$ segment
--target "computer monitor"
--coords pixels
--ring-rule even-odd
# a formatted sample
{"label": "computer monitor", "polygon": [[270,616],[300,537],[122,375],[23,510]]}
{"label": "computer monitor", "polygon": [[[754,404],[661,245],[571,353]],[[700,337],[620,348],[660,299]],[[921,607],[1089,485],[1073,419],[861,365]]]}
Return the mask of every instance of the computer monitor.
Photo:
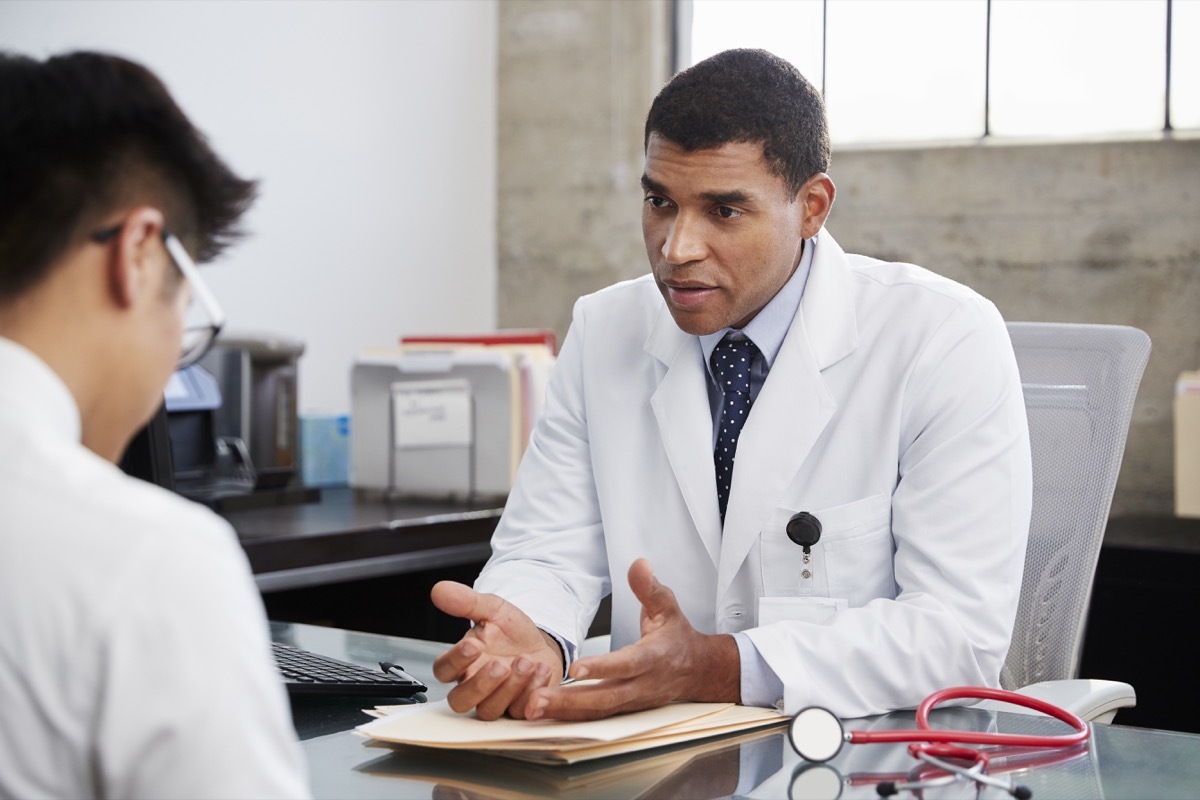
{"label": "computer monitor", "polygon": [[134,437],[121,460],[121,467],[127,474],[183,494],[211,480],[216,466],[212,411],[221,401],[214,379],[199,367],[192,366],[173,374],[164,392],[164,401],[151,419]]}
{"label": "computer monitor", "polygon": [[159,408],[149,422],[134,436],[120,462],[121,469],[129,475],[163,487],[169,490],[174,490],[174,470],[166,407],[164,402]]}
{"label": "computer monitor", "polygon": [[217,509],[254,506],[257,498],[263,503],[274,505],[297,502],[317,502],[320,498],[320,490],[310,487],[290,487],[293,469],[255,470],[243,443],[238,438],[214,436],[214,410],[221,404],[220,391],[214,378],[197,364],[174,373],[164,392],[164,401],[151,419],[134,437],[121,460],[120,466],[126,473]]}
{"label": "computer monitor", "polygon": [[220,389],[214,377],[200,365],[193,365],[173,373],[164,391],[164,396],[172,454],[176,489],[185,494],[196,487],[209,483],[219,471],[215,422],[222,400]]}

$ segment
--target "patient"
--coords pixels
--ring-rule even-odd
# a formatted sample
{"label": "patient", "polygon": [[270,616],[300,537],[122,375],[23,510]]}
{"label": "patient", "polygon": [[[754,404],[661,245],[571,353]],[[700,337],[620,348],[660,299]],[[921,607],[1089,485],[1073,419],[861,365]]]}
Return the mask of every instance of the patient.
{"label": "patient", "polygon": [[[126,476],[115,466],[133,435],[162,404],[164,387],[175,369],[200,357],[215,333],[219,310],[202,290],[190,255],[208,261],[237,236],[237,221],[254,197],[255,185],[231,173],[149,70],[118,57],[79,52],[40,61],[0,52],[0,797],[202,798],[307,797],[306,775],[284,692],[271,661],[266,615],[243,553],[230,526],[210,512],[167,491]],[[211,317],[192,326],[184,321],[205,314]]]}

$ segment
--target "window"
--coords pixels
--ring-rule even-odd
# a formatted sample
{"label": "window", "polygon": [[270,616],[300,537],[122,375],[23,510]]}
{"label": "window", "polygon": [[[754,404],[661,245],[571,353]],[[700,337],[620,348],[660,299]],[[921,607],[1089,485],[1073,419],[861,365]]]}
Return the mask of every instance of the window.
{"label": "window", "polygon": [[690,45],[690,58],[684,57],[677,66],[682,68],[726,49],[741,47],[753,47],[766,49],[791,62],[815,85],[821,86],[823,65],[824,11],[823,0],[798,0],[794,2],[781,2],[777,0],[692,0],[678,0],[683,12],[691,9],[691,24],[684,23],[685,13],[679,13],[680,21],[691,31],[680,31],[680,40]]}
{"label": "window", "polygon": [[1200,129],[1200,49],[1195,44],[1200,41],[1200,0],[1171,3],[1171,46],[1170,91],[1171,126],[1178,129]]}
{"label": "window", "polygon": [[828,5],[825,91],[832,138],[839,142],[858,142],[979,137],[985,109],[986,0],[950,2],[940,0],[834,2]]}
{"label": "window", "polygon": [[990,131],[999,136],[1077,136],[1161,130],[1165,116],[1166,3],[1141,0],[1108,0],[1101,2],[1026,0],[993,0],[991,27]]}
{"label": "window", "polygon": [[678,67],[684,67],[729,47],[763,47],[792,62],[824,93],[835,143],[856,143],[978,139],[982,137],[1082,138],[1200,128],[1200,49],[1189,45],[1200,40],[1200,0],[842,0],[676,0],[679,29]]}

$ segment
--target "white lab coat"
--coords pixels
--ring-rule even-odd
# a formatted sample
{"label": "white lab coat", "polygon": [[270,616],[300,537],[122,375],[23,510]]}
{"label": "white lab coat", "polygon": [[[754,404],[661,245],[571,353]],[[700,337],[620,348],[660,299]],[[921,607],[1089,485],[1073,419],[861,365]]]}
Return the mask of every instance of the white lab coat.
{"label": "white lab coat", "polygon": [[[612,647],[638,640],[640,607],[625,576],[633,560],[646,556],[696,629],[708,633],[746,631],[771,669],[783,679],[786,712],[817,703],[846,718],[914,706],[931,690],[957,684],[997,686],[1015,619],[1031,505],[1031,468],[1026,420],[1018,371],[1004,322],[992,304],[966,287],[917,267],[846,255],[827,232],[821,232],[803,300],[741,435],[724,530],[719,519],[712,454],[712,420],[699,339],[677,328],[650,276],[618,284],[579,300],[547,393],[547,399],[493,541],[493,555],[475,588],[507,597],[544,627],[579,643],[602,597],[612,589]],[[846,606],[821,622],[805,615],[759,625],[760,597],[841,598]],[[824,529],[808,563],[783,530],[790,516],[803,509],[817,515]]]}

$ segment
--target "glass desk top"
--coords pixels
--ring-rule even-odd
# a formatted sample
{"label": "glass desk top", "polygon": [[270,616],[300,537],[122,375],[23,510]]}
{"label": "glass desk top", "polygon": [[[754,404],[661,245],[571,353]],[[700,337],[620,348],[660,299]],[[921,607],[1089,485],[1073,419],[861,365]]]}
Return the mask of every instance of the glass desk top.
{"label": "glass desk top", "polygon": [[[783,728],[739,734],[569,766],[534,765],[492,756],[376,744],[353,733],[353,727],[370,719],[360,710],[376,703],[359,699],[293,698],[293,717],[308,763],[313,793],[318,798],[493,798],[504,800],[519,797],[626,798],[875,798],[878,778],[899,779],[916,764],[902,744],[848,745],[827,765],[809,765],[792,751]],[[1200,735],[1108,725],[1095,725],[1089,744],[1069,751],[1025,753],[993,761],[992,774],[1006,774],[1033,790],[1033,798],[1137,798],[1200,798]],[[448,688],[433,679],[431,665],[447,644],[287,623],[272,623],[273,638],[370,667],[385,659],[398,663],[429,686],[429,700],[443,699]],[[1045,717],[954,708],[934,711],[933,722],[941,727],[1049,734],[1067,732],[1067,725]],[[913,715],[909,712],[847,722],[847,729],[910,728]],[[977,797],[971,784],[957,783],[923,792],[925,798]],[[1003,789],[987,788],[979,797],[1008,798]]]}

